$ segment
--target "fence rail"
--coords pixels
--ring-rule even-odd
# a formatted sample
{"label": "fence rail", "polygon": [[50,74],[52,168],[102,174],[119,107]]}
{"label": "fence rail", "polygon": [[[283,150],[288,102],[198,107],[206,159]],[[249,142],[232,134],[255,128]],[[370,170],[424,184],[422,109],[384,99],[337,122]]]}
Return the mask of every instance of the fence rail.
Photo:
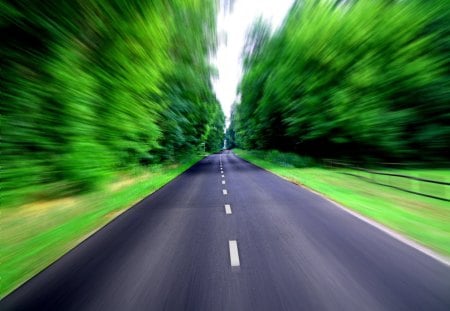
{"label": "fence rail", "polygon": [[[356,172],[342,172],[345,174],[360,178],[368,182],[392,188],[417,195],[423,196],[439,200],[450,201],[448,194],[450,193],[450,182],[440,180],[436,180],[397,173],[385,172],[380,171],[357,166],[353,163],[348,163],[337,160],[327,159],[323,162],[329,167],[336,168],[345,168],[370,174],[370,177],[358,175]],[[403,179],[408,182],[409,181],[415,181],[420,184],[413,185],[411,182],[404,184],[399,185],[396,179]],[[381,181],[375,178],[377,175],[382,176],[393,177],[395,180],[391,178]],[[388,163],[378,163],[381,165]],[[430,184],[430,186],[426,186],[426,184]],[[412,189],[414,188],[421,188],[419,189]]]}

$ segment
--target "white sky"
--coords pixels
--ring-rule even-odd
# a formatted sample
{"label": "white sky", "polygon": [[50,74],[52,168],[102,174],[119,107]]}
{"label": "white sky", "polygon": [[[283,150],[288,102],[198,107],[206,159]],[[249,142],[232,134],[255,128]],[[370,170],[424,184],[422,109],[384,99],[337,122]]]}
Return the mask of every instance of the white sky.
{"label": "white sky", "polygon": [[216,66],[219,72],[219,79],[213,80],[213,84],[216,95],[222,106],[224,112],[227,118],[227,125],[228,125],[231,107],[236,97],[236,90],[241,78],[242,73],[241,62],[240,58],[245,41],[245,36],[248,29],[252,24],[255,19],[261,16],[267,21],[271,22],[273,30],[279,26],[282,22],[289,9],[295,0],[235,0],[233,7],[231,12],[225,12],[221,9],[218,16],[217,23],[219,42],[217,53],[212,59],[212,63]]}

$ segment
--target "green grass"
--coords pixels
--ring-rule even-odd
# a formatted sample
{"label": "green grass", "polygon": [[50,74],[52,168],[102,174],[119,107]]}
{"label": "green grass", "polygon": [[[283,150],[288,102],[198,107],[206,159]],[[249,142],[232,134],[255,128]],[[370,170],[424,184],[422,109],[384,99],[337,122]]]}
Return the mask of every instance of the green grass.
{"label": "green grass", "polygon": [[122,174],[120,179],[102,190],[83,195],[50,201],[32,203],[18,207],[0,209],[0,227],[1,231],[0,240],[0,297],[3,297],[24,282],[45,268],[90,235],[146,196],[163,186],[199,160],[202,156],[196,156],[177,165],[156,166]]}
{"label": "green grass", "polygon": [[[369,182],[357,177],[347,175],[348,169],[332,169],[320,166],[309,158],[304,161],[309,164],[302,167],[291,165],[280,160],[280,155],[271,156],[268,152],[256,151],[233,150],[236,154],[244,159],[287,179],[310,188],[343,205],[388,227],[447,257],[450,257],[450,204],[447,202],[409,193]],[[440,180],[449,180],[450,170],[446,169],[428,169],[426,170],[400,170],[405,174],[416,176],[439,176]],[[424,183],[416,181],[405,186],[418,190],[429,187],[431,192],[438,193],[446,198],[450,195],[448,186],[440,186],[434,185],[424,186]],[[376,175],[376,181],[394,183],[392,178]],[[287,157],[302,158],[292,154]],[[401,183],[404,181],[395,181]]]}

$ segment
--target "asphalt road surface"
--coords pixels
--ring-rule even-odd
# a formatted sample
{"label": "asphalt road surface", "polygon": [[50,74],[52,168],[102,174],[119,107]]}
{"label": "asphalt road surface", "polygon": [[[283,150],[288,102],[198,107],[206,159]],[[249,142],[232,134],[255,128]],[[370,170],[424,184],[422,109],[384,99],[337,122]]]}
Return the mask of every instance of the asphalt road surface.
{"label": "asphalt road surface", "polygon": [[450,310],[450,267],[397,240],[314,194],[244,161],[229,152],[207,156],[179,177],[120,216],[0,302],[0,310],[215,310],[428,310]]}

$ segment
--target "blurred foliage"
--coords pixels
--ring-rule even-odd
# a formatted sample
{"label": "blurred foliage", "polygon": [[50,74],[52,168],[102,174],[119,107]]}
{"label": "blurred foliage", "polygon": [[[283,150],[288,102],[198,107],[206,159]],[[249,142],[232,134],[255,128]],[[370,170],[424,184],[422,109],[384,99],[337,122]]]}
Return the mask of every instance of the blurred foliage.
{"label": "blurred foliage", "polygon": [[260,159],[273,163],[282,167],[291,168],[300,168],[320,166],[320,164],[313,158],[306,156],[301,156],[297,154],[293,153],[281,152],[277,150],[256,150],[246,151],[237,149],[236,152],[241,153],[247,155],[249,154]]}
{"label": "blurred foliage", "polygon": [[280,29],[271,35],[269,27],[259,19],[249,32],[243,54],[244,74],[240,87],[241,99],[233,108],[231,123],[227,135],[228,147],[237,146],[248,149],[278,149],[316,156],[370,157],[388,159],[414,159],[422,161],[448,160],[450,156],[450,35],[450,1],[397,1],[375,0],[343,1],[320,0],[314,1],[303,0],[295,3]]}
{"label": "blurred foliage", "polygon": [[0,57],[1,77],[1,178],[2,204],[8,203],[15,196],[30,199],[42,194],[47,185],[59,185],[55,193],[72,193],[91,189],[114,171],[136,165],[145,165],[166,160],[173,161],[206,145],[207,152],[220,149],[223,139],[224,115],[211,87],[209,57],[216,45],[215,29],[216,1],[178,0],[48,1],[8,1],[0,0],[1,53]]}

